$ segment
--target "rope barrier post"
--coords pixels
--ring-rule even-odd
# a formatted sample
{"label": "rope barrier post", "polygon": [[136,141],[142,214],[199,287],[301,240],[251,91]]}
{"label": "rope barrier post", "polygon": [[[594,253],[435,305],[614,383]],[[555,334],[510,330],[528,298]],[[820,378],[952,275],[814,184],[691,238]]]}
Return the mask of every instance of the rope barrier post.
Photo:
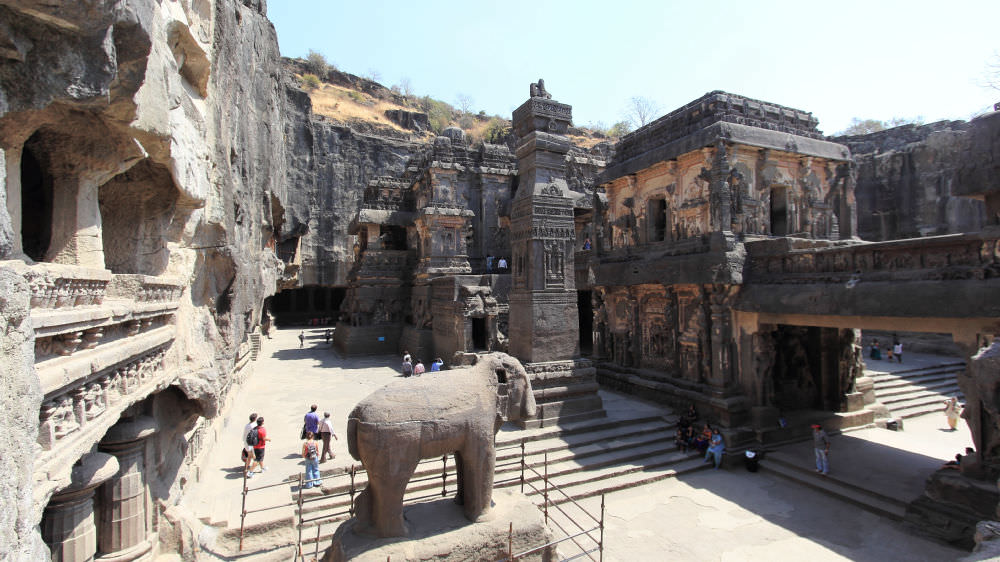
{"label": "rope barrier post", "polygon": [[298,480],[298,498],[297,502],[298,506],[298,554],[300,557],[304,557],[302,549],[302,510],[303,502],[302,504],[303,483],[303,474],[300,473]]}
{"label": "rope barrier post", "polygon": [[318,551],[320,539],[321,529],[322,524],[317,524],[316,539],[315,544],[314,555],[314,559],[318,561]]}
{"label": "rope barrier post", "polygon": [[508,556],[507,560],[510,562],[513,562],[514,558],[513,559],[512,540],[512,522],[509,523],[508,547]]}
{"label": "rope barrier post", "polygon": [[543,501],[545,521],[546,525],[548,524],[548,501],[549,503],[548,494],[548,473],[547,452],[545,452],[544,457],[544,474],[543,479],[544,483],[543,490]]}
{"label": "rope barrier post", "polygon": [[604,529],[605,507],[605,494],[602,493],[600,520],[599,524],[600,534],[600,539],[598,544],[599,550],[599,561],[603,562],[603,545]]}
{"label": "rope barrier post", "polygon": [[247,483],[248,479],[246,469],[243,472],[243,478],[241,508],[241,519],[240,532],[239,551],[241,552],[243,547],[245,523],[246,511],[246,499],[248,491]]}
{"label": "rope barrier post", "polygon": [[524,492],[525,478],[525,467],[526,463],[525,456],[525,441],[523,438],[520,445],[521,451],[521,460],[520,483],[520,491],[523,495]]}
{"label": "rope barrier post", "polygon": [[441,496],[446,498],[446,489],[447,467],[447,455],[443,455],[442,458],[443,465],[442,472],[442,487]]}

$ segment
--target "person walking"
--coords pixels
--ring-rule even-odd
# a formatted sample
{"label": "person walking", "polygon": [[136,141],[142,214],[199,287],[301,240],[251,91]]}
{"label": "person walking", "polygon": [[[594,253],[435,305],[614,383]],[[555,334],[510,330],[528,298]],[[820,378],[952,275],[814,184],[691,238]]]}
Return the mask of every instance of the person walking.
{"label": "person walking", "polygon": [[249,473],[250,466],[254,459],[254,454],[253,445],[248,443],[247,437],[250,432],[255,429],[258,416],[256,413],[251,413],[249,417],[249,422],[244,427],[241,436],[241,440],[243,444],[243,452],[242,456],[244,461],[244,471]]}
{"label": "person walking", "polygon": [[508,267],[508,263],[506,259],[507,258],[501,257],[498,261],[498,267],[499,271],[504,272],[506,272]]}
{"label": "person walking", "polygon": [[711,437],[709,442],[709,446],[706,452],[704,462],[708,462],[714,459],[714,469],[718,470],[720,467],[722,458],[725,448],[723,439],[718,428],[713,428]]}
{"label": "person walking", "polygon": [[956,431],[958,422],[961,415],[961,409],[957,402],[957,397],[952,397],[944,402],[945,406],[944,411],[948,425],[951,431]]}
{"label": "person walking", "polygon": [[271,440],[267,436],[266,430],[264,426],[264,418],[261,416],[256,419],[255,444],[253,445],[254,453],[254,461],[247,474],[248,479],[254,472],[254,467],[260,468],[260,472],[264,472],[268,469],[264,465],[265,448],[266,442]]}
{"label": "person walking", "polygon": [[310,406],[310,410],[304,417],[304,424],[301,438],[306,439],[306,434],[311,432],[315,435],[319,433],[319,424],[320,420],[319,415],[317,412],[318,407],[315,403]]}
{"label": "person walking", "polygon": [[418,359],[413,369],[413,376],[419,376],[424,373],[426,369],[421,360]]}
{"label": "person walking", "polygon": [[899,340],[896,340],[893,345],[893,355],[899,363],[902,363],[903,345]]}
{"label": "person walking", "polygon": [[298,338],[300,342],[300,350],[302,347],[303,349],[305,336],[304,335],[304,331],[300,331],[300,333],[298,336]]}
{"label": "person walking", "polygon": [[312,432],[307,432],[306,440],[303,444],[302,451],[302,456],[305,460],[305,483],[304,488],[312,488],[320,485],[319,462],[319,451],[314,436],[316,435]]}
{"label": "person walking", "polygon": [[813,433],[814,449],[816,465],[816,472],[826,476],[829,472],[829,462],[828,455],[830,447],[830,441],[826,433],[819,424],[812,424]]}
{"label": "person walking", "polygon": [[319,430],[323,446],[323,450],[320,456],[320,463],[325,462],[327,454],[331,460],[336,457],[335,456],[330,447],[330,442],[331,436],[334,438],[339,440],[334,431],[331,418],[331,414],[328,412],[324,412],[324,417],[319,424]]}

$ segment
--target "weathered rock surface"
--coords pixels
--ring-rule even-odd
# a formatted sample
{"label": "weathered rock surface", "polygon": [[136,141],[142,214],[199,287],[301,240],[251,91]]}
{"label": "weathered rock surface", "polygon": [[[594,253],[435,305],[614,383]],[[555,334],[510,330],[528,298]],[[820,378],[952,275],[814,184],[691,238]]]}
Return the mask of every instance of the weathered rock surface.
{"label": "weathered rock surface", "polygon": [[991,150],[987,141],[991,129],[996,136],[1000,126],[988,124],[988,119],[982,118],[973,123],[958,121],[944,121],[921,126],[907,125],[867,135],[839,137],[832,140],[849,146],[857,164],[857,183],[855,192],[858,209],[859,236],[863,239],[876,241],[974,231],[979,230],[987,221],[983,202],[967,197],[974,185],[983,185],[979,176],[994,173],[1000,157],[994,157],[992,172],[983,153]]}

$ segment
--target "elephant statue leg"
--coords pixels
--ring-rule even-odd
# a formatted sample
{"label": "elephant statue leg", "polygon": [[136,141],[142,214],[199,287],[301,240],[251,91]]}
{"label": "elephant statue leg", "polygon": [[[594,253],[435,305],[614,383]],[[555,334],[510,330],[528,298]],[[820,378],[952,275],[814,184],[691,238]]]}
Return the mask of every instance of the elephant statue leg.
{"label": "elephant statue leg", "polygon": [[471,521],[484,521],[490,511],[495,465],[495,453],[492,441],[487,444],[473,442],[467,446],[462,455],[463,459],[461,475],[464,485],[464,502],[463,506],[466,517]]}
{"label": "elephant statue leg", "polygon": [[414,472],[419,459],[417,455],[394,455],[393,459],[381,470],[375,474],[369,473],[369,482],[365,492],[371,491],[372,521],[373,530],[379,537],[407,536],[407,528],[403,515],[403,497],[408,483]]}
{"label": "elephant statue leg", "polygon": [[461,451],[455,451],[454,454],[457,487],[457,491],[454,502],[458,505],[463,505],[465,501],[465,490],[466,482],[464,474],[464,468],[463,455]]}

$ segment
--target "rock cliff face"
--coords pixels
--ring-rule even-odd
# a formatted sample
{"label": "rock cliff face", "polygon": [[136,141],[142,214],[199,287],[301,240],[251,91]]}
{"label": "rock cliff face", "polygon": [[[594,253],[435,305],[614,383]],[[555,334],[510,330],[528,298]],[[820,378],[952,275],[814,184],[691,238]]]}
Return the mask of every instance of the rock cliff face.
{"label": "rock cliff face", "polygon": [[[155,500],[174,503],[189,453],[185,435],[199,415],[213,415],[219,409],[250,333],[258,326],[264,299],[273,293],[284,268],[275,251],[278,243],[305,229],[310,209],[304,205],[285,209],[296,186],[287,181],[290,158],[284,136],[288,106],[276,36],[262,0],[87,0],[61,1],[22,0],[0,4],[0,206],[0,261],[0,331],[1,397],[0,434],[5,435],[3,467],[8,477],[0,487],[0,559],[39,560],[48,557],[36,530],[49,494],[68,483],[71,464],[52,467],[40,482],[36,465],[39,406],[44,395],[34,371],[36,347],[28,302],[31,290],[18,272],[40,261],[63,265],[83,276],[89,271],[182,280],[183,292],[171,325],[174,336],[163,358],[162,382],[151,395],[127,398],[146,402],[146,413],[160,419],[158,454],[146,477]],[[93,410],[76,418],[99,428],[101,411]],[[72,439],[71,449],[89,450],[94,444],[81,437]]]}
{"label": "rock cliff face", "polygon": [[289,143],[287,155],[290,192],[286,203],[292,223],[286,226],[286,238],[280,242],[286,247],[298,246],[299,250],[296,260],[300,265],[298,280],[301,285],[347,286],[347,272],[354,263],[353,236],[348,235],[348,225],[359,209],[364,190],[369,180],[382,175],[401,176],[412,158],[424,144],[359,132],[354,127],[330,121],[312,115],[309,97],[288,78],[286,82],[286,137]]}
{"label": "rock cliff face", "polygon": [[985,208],[982,201],[962,196],[960,172],[969,162],[971,139],[969,122],[953,121],[935,123],[923,126],[907,125],[872,134],[830,139],[849,146],[857,164],[856,196],[858,212],[859,235],[862,239],[876,241],[974,231],[979,230],[986,222]]}

